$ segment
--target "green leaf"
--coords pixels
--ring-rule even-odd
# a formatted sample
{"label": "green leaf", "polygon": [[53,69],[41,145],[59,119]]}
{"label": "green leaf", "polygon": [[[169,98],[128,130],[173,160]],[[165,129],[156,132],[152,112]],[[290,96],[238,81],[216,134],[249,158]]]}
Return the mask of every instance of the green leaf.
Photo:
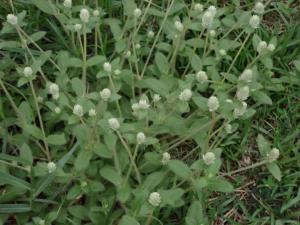
{"label": "green leaf", "polygon": [[166,177],[166,173],[164,172],[155,172],[147,176],[143,184],[143,187],[149,190],[152,190],[160,184]]}
{"label": "green leaf", "polygon": [[30,40],[28,40],[28,44],[32,42],[33,41],[35,42],[43,38],[46,34],[46,32],[44,31],[40,31],[36,32],[34,34],[30,35]]}
{"label": "green leaf", "polygon": [[95,56],[94,56],[88,59],[87,62],[87,67],[93,66],[97,65],[102,66],[102,65],[105,61],[107,59],[103,56],[99,55]]}
{"label": "green leaf", "polygon": [[119,224],[117,225],[140,225],[140,223],[135,219],[134,218],[127,215],[124,215],[121,220]]}
{"label": "green leaf", "polygon": [[90,150],[82,149],[79,153],[75,161],[74,165],[76,170],[78,171],[82,171],[86,170],[89,165],[91,159],[93,155],[93,152]]}
{"label": "green leaf", "polygon": [[34,125],[28,124],[26,124],[22,127],[25,132],[40,140],[42,140],[43,139],[43,135],[41,129],[37,127]]}
{"label": "green leaf", "polygon": [[281,171],[277,164],[274,162],[270,163],[268,163],[267,166],[269,172],[279,181],[281,181],[282,176]]}
{"label": "green leaf", "polygon": [[185,219],[186,223],[186,225],[195,225],[208,224],[208,222],[204,215],[203,214],[203,207],[201,201],[197,200],[194,200],[188,210],[188,211],[187,215]]}
{"label": "green leaf", "polygon": [[106,158],[112,158],[113,154],[111,153],[113,153],[111,149],[110,149],[105,145],[101,143],[96,143],[93,147],[93,149],[94,153],[95,153],[101,157]]}
{"label": "green leaf", "polygon": [[20,150],[20,158],[21,158],[27,161],[28,162],[27,165],[32,165],[33,159],[32,153],[30,148],[29,147],[25,142],[21,147]]}
{"label": "green leaf", "polygon": [[26,204],[0,204],[0,213],[3,214],[7,214],[20,213],[29,212],[31,210],[30,205]]}
{"label": "green leaf", "polygon": [[300,60],[295,60],[294,63],[295,66],[298,71],[300,72]]}
{"label": "green leaf", "polygon": [[271,148],[270,149],[270,145],[269,143],[263,136],[259,134],[257,138],[257,142],[260,153],[264,158],[269,152]]}
{"label": "green leaf", "polygon": [[223,178],[219,177],[216,177],[211,179],[210,178],[208,188],[213,191],[222,192],[228,193],[233,192],[234,188],[233,188],[232,184]]}
{"label": "green leaf", "polygon": [[72,88],[76,94],[77,96],[81,96],[84,92],[82,81],[79,78],[75,77],[77,78],[73,78],[71,81]]}
{"label": "green leaf", "polygon": [[9,174],[5,173],[4,173],[0,171],[0,183],[5,184],[7,184],[21,188],[25,188],[26,189],[31,190],[30,184],[27,182]]}
{"label": "green leaf", "polygon": [[66,139],[64,134],[56,134],[54,135],[49,135],[46,140],[47,140],[48,145],[49,144],[56,145],[62,145],[66,144]]}
{"label": "green leaf", "polygon": [[55,10],[55,5],[50,3],[50,1],[44,0],[32,0],[32,3],[36,6],[42,11],[48,14],[53,15],[55,14],[56,8]]}
{"label": "green leaf", "polygon": [[155,92],[163,96],[166,96],[168,94],[169,90],[168,86],[167,86],[160,80],[159,80],[152,78],[147,78],[149,79],[144,79],[138,82],[139,87],[144,88],[149,88],[151,89]]}
{"label": "green leaf", "polygon": [[100,171],[101,176],[110,182],[117,186],[120,186],[122,183],[122,177],[111,167],[105,166],[107,167],[102,168]]}
{"label": "green leaf", "polygon": [[272,105],[272,101],[270,97],[263,92],[259,91],[255,91],[251,93],[251,95],[258,103]]}
{"label": "green leaf", "polygon": [[177,160],[171,160],[168,164],[169,169],[175,174],[179,177],[184,179],[188,179],[190,177],[191,173],[191,171],[188,166],[181,161]]}
{"label": "green leaf", "polygon": [[162,54],[163,53],[157,52],[155,56],[155,62],[159,70],[162,74],[168,74],[169,68],[169,63],[167,57]]}
{"label": "green leaf", "polygon": [[106,19],[105,22],[107,24],[110,26],[110,29],[112,33],[115,40],[120,40],[118,39],[122,38],[122,30],[120,26],[121,23],[122,22],[117,19],[113,18],[108,18],[110,19]]}
{"label": "green leaf", "polygon": [[162,202],[169,205],[173,207],[175,207],[179,206],[183,204],[183,200],[181,198],[184,193],[184,190],[180,188],[173,188],[175,189],[165,190],[161,190],[160,193],[162,198]]}

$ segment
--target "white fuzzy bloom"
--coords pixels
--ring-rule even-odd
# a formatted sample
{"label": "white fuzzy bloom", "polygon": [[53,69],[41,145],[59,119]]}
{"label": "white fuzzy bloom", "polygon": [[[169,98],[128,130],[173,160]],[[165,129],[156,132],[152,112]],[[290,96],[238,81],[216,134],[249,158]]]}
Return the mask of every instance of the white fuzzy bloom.
{"label": "white fuzzy bloom", "polygon": [[135,18],[139,18],[140,17],[142,13],[141,9],[137,8],[136,8],[133,13]]}
{"label": "white fuzzy bloom", "polygon": [[196,75],[196,79],[198,82],[203,83],[207,81],[208,79],[208,77],[205,71],[199,71]]}
{"label": "white fuzzy bloom", "polygon": [[151,30],[149,32],[148,30],[147,36],[150,40],[151,39],[154,37],[155,33]]}
{"label": "white fuzzy bloom", "polygon": [[267,42],[263,41],[260,41],[257,46],[257,52],[260,53],[262,53],[265,49],[266,51],[268,44],[267,46]]}
{"label": "white fuzzy bloom", "polygon": [[255,13],[259,14],[263,14],[264,12],[265,7],[263,3],[262,2],[258,2],[255,4],[254,11]]}
{"label": "white fuzzy bloom", "polygon": [[81,18],[82,22],[87,23],[89,22],[90,14],[88,10],[89,9],[84,8],[80,10],[80,20]]}
{"label": "white fuzzy bloom", "polygon": [[179,99],[182,101],[189,102],[192,97],[192,91],[189,89],[184,89],[179,95]]}
{"label": "white fuzzy bloom", "polygon": [[108,100],[111,96],[111,90],[107,88],[105,88],[101,91],[100,92],[100,96],[103,101],[108,101]]}
{"label": "white fuzzy bloom", "polygon": [[108,120],[109,125],[111,129],[116,131],[117,130],[120,128],[120,124],[118,120],[119,119],[113,118],[112,118]]}
{"label": "white fuzzy bloom", "polygon": [[128,50],[125,54],[125,58],[130,58],[131,56],[131,51]]}
{"label": "white fuzzy bloom", "polygon": [[208,100],[207,105],[209,109],[210,112],[212,112],[216,111],[219,107],[219,101],[217,97],[213,96],[211,96]]}
{"label": "white fuzzy bloom", "polygon": [[205,28],[209,29],[212,25],[213,24],[214,14],[210,11],[208,10],[203,14],[202,19],[202,26]]}
{"label": "white fuzzy bloom", "polygon": [[95,109],[90,109],[88,113],[90,117],[93,117],[97,115],[97,113]]}
{"label": "white fuzzy bloom", "polygon": [[180,32],[182,32],[184,29],[184,25],[179,21],[175,21],[174,24],[175,29]]}
{"label": "white fuzzy bloom", "polygon": [[64,7],[69,8],[73,7],[72,6],[72,0],[65,0],[63,3]]}
{"label": "white fuzzy bloom", "polygon": [[225,49],[221,49],[220,48],[219,53],[221,56],[226,56],[227,53]]}
{"label": "white fuzzy bloom", "polygon": [[267,160],[270,162],[276,161],[279,157],[280,155],[280,153],[279,149],[275,148],[273,148],[267,155]]}
{"label": "white fuzzy bloom", "polygon": [[60,114],[61,112],[61,111],[60,107],[55,107],[54,111],[55,111],[56,114]]}
{"label": "white fuzzy bloom", "polygon": [[76,116],[82,117],[84,113],[83,112],[83,107],[81,105],[77,104],[75,106],[74,104],[73,110],[73,114],[78,115]]}
{"label": "white fuzzy bloom", "polygon": [[202,156],[203,159],[205,164],[208,165],[212,165],[215,161],[216,158],[214,153],[212,152],[207,152],[206,154]]}
{"label": "white fuzzy bloom", "polygon": [[245,69],[241,75],[240,74],[239,80],[243,80],[248,82],[252,82],[251,81],[253,77],[253,71],[250,69]]}
{"label": "white fuzzy bloom", "polygon": [[49,93],[53,96],[59,95],[59,86],[57,84],[53,83],[49,85]]}
{"label": "white fuzzy bloom", "polygon": [[272,52],[273,51],[275,50],[275,45],[270,43],[267,47],[268,50]]}
{"label": "white fuzzy bloom", "polygon": [[30,67],[25,67],[23,71],[24,76],[28,78],[28,77],[32,76],[33,72],[32,68]]}
{"label": "white fuzzy bloom", "polygon": [[245,101],[249,96],[249,94],[250,90],[248,86],[243,86],[245,87],[238,88],[237,93],[236,91],[236,95],[238,99],[238,100],[243,101]]}
{"label": "white fuzzy bloom", "polygon": [[16,16],[13,14],[8,14],[6,18],[7,18],[7,22],[12,25],[17,25],[18,24],[18,20],[17,16]]}
{"label": "white fuzzy bloom", "polygon": [[162,156],[161,163],[164,165],[168,164],[169,160],[170,162],[171,157],[169,153],[168,152],[164,152]]}
{"label": "white fuzzy bloom", "polygon": [[110,73],[112,71],[112,67],[110,63],[109,62],[105,62],[103,65],[103,67],[104,71]]}
{"label": "white fuzzy bloom", "polygon": [[99,10],[94,10],[93,12],[93,16],[98,17],[100,14]]}
{"label": "white fuzzy bloom", "polygon": [[155,207],[159,206],[159,205],[161,202],[161,197],[159,193],[157,192],[152,192],[149,196],[148,201],[151,205]]}
{"label": "white fuzzy bloom", "polygon": [[135,47],[138,51],[141,47],[141,46],[139,43],[135,45]]}
{"label": "white fuzzy bloom", "polygon": [[226,133],[230,134],[231,132],[232,134],[232,125],[228,123],[228,124],[225,125],[225,129]]}
{"label": "white fuzzy bloom", "polygon": [[82,28],[82,25],[80,24],[75,24],[74,27],[75,31],[79,32]]}
{"label": "white fuzzy bloom", "polygon": [[153,97],[153,102],[157,102],[161,100],[161,99],[160,95],[156,94],[154,94]]}
{"label": "white fuzzy bloom", "polygon": [[194,10],[198,12],[202,12],[203,10],[203,5],[199,3],[196,3],[194,6]]}
{"label": "white fuzzy bloom", "polygon": [[139,132],[138,134],[137,132],[136,139],[138,144],[143,144],[145,142],[146,138],[145,134],[143,132]]}
{"label": "white fuzzy bloom", "polygon": [[137,103],[133,103],[132,106],[132,110],[135,111],[139,110],[140,108],[139,104]]}
{"label": "white fuzzy bloom", "polygon": [[226,99],[225,101],[228,103],[232,104],[234,102],[230,99]]}
{"label": "white fuzzy bloom", "polygon": [[53,173],[55,171],[57,167],[55,163],[53,162],[49,162],[47,165],[48,173]]}
{"label": "white fuzzy bloom", "polygon": [[120,75],[121,73],[122,72],[118,69],[117,68],[114,72],[115,75]]}
{"label": "white fuzzy bloom", "polygon": [[59,98],[59,93],[55,94],[53,94],[52,97],[55,101],[56,100]]}
{"label": "white fuzzy bloom", "polygon": [[147,109],[151,106],[147,103],[149,102],[145,99],[140,99],[142,100],[139,100],[138,106],[139,104],[139,109]]}
{"label": "white fuzzy bloom", "polygon": [[235,118],[243,116],[246,112],[247,110],[247,104],[246,102],[242,102],[242,107],[236,108],[235,107],[233,114],[234,112],[234,116],[237,117]]}
{"label": "white fuzzy bloom", "polygon": [[38,102],[41,103],[43,102],[43,97],[42,96],[38,96],[37,99]]}
{"label": "white fuzzy bloom", "polygon": [[210,7],[209,5],[208,11],[212,13],[213,16],[215,16],[217,12],[217,8],[215,6],[211,5]]}
{"label": "white fuzzy bloom", "polygon": [[260,23],[260,19],[259,16],[255,15],[254,14],[251,18],[250,17],[249,24],[252,28],[256,29],[259,28]]}
{"label": "white fuzzy bloom", "polygon": [[210,30],[209,34],[211,37],[215,37],[216,35],[216,31],[214,30]]}

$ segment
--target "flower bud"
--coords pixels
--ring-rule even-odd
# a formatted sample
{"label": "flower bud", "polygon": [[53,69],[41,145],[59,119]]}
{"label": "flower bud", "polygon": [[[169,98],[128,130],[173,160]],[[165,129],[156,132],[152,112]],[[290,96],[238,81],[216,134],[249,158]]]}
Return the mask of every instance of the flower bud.
{"label": "flower bud", "polygon": [[141,46],[139,43],[135,45],[135,49],[138,50],[142,47]]}
{"label": "flower bud", "polygon": [[275,45],[273,44],[269,44],[267,47],[268,50],[271,51],[271,52],[275,50]]}
{"label": "flower bud", "polygon": [[127,59],[131,57],[131,51],[128,50],[125,54],[125,58],[127,58]]}
{"label": "flower bud", "polygon": [[267,44],[265,41],[260,41],[257,46],[257,52],[260,53],[261,53],[266,50],[268,45]]}
{"label": "flower bud", "polygon": [[196,3],[194,6],[194,10],[198,12],[202,12],[203,10],[203,5],[199,3]]}
{"label": "flower bud", "polygon": [[276,161],[279,157],[280,156],[280,152],[279,149],[275,148],[273,148],[269,153],[268,155],[267,153],[267,160],[270,162]]}
{"label": "flower bud", "polygon": [[122,72],[118,69],[117,68],[114,72],[115,75],[120,75],[121,73]]}
{"label": "flower bud", "polygon": [[60,107],[55,107],[54,111],[55,111],[56,114],[60,114],[61,112],[61,111]]}
{"label": "flower bud", "polygon": [[217,97],[213,96],[211,96],[208,100],[207,104],[210,112],[214,112],[215,111],[219,108],[219,102]]}
{"label": "flower bud", "polygon": [[97,115],[97,113],[95,109],[90,109],[88,113],[90,117],[93,117]]}
{"label": "flower bud", "polygon": [[214,14],[210,11],[207,10],[203,15],[202,18],[202,25],[203,27],[208,29],[212,26],[214,17]]}
{"label": "flower bud", "polygon": [[159,205],[161,202],[161,197],[159,193],[157,192],[152,192],[149,196],[148,201],[151,205],[155,207],[159,206]]}
{"label": "flower bud", "polygon": [[93,12],[93,16],[98,17],[100,14],[99,10],[94,10]]}
{"label": "flower bud", "polygon": [[117,130],[120,128],[120,124],[118,120],[116,118],[112,118],[108,120],[109,125],[111,129],[116,131]]}
{"label": "flower bud", "polygon": [[167,165],[171,158],[170,154],[168,152],[164,152],[162,156],[161,162],[163,165]]}
{"label": "flower bud", "polygon": [[191,97],[192,99],[192,91],[189,89],[185,89],[180,93],[179,98],[182,102],[183,101],[187,102],[190,101]]}
{"label": "flower bud", "polygon": [[52,95],[58,95],[59,93],[59,86],[57,84],[53,83],[49,85],[49,93]]}
{"label": "flower bud", "polygon": [[196,79],[198,82],[203,83],[207,81],[208,79],[207,75],[205,71],[199,71],[196,75]]}
{"label": "flower bud", "polygon": [[258,1],[255,5],[254,10],[255,13],[259,14],[263,14],[264,12],[265,7],[263,3],[259,2]]}
{"label": "flower bud", "polygon": [[250,91],[248,86],[244,86],[244,87],[239,88],[236,93],[236,95],[238,99],[238,100],[243,101],[247,100],[248,96],[249,98],[249,93]]}
{"label": "flower bud", "polygon": [[140,17],[142,13],[141,9],[137,8],[133,11],[135,12],[133,13],[135,18],[139,18]]}
{"label": "flower bud", "polygon": [[112,70],[111,64],[109,62],[105,62],[103,65],[103,67],[104,71],[110,73]]}
{"label": "flower bud", "polygon": [[251,81],[253,77],[253,71],[250,69],[246,69],[246,71],[245,69],[241,75],[240,74],[239,80],[243,80],[248,82],[252,82]]}
{"label": "flower bud", "polygon": [[84,115],[82,106],[78,104],[76,104],[73,108],[73,114],[77,115],[78,117],[82,117]]}
{"label": "flower bud", "polygon": [[183,24],[179,21],[175,21],[174,24],[175,29],[180,32],[181,32],[185,29],[184,28]]}
{"label": "flower bud", "polygon": [[80,24],[75,24],[74,27],[75,31],[78,32],[82,29],[82,25]]}
{"label": "flower bud", "polygon": [[64,7],[69,8],[73,7],[72,6],[72,0],[65,0],[63,3]]}
{"label": "flower bud", "polygon": [[212,38],[216,36],[216,31],[214,30],[210,30],[209,34]]}
{"label": "flower bud", "polygon": [[25,67],[23,71],[24,76],[28,78],[28,77],[32,76],[33,72],[32,68],[30,67]]}
{"label": "flower bud", "polygon": [[149,32],[148,30],[147,36],[150,40],[151,39],[154,37],[155,33],[151,30]]}
{"label": "flower bud", "polygon": [[216,15],[217,11],[216,7],[212,5],[210,7],[209,5],[208,11],[212,13],[213,17]]}
{"label": "flower bud", "polygon": [[140,109],[147,109],[151,106],[148,104],[148,101],[144,99],[139,100],[139,103],[138,104]]}
{"label": "flower bud", "polygon": [[227,134],[231,134],[232,132],[232,125],[228,123],[228,124],[225,125],[225,130]]}
{"label": "flower bud", "polygon": [[252,28],[256,29],[259,28],[260,23],[260,19],[259,16],[255,15],[254,14],[251,18],[250,17],[249,24]]}
{"label": "flower bud", "polygon": [[17,25],[18,24],[18,20],[17,16],[16,16],[13,14],[8,14],[7,17],[7,22],[12,25]]}
{"label": "flower bud", "polygon": [[214,163],[216,158],[214,153],[212,152],[207,152],[206,154],[202,156],[203,159],[205,164],[208,165],[208,166],[213,164]]}
{"label": "flower bud", "polygon": [[243,116],[246,112],[247,110],[247,104],[246,102],[242,102],[242,107],[235,108],[233,114],[234,112],[234,116],[237,117],[235,118]]}
{"label": "flower bud", "polygon": [[83,21],[81,22],[88,23],[89,21],[90,13],[89,12],[86,8],[84,8],[80,10],[80,19]]}
{"label": "flower bud", "polygon": [[157,102],[160,101],[161,97],[159,96],[161,95],[155,94],[153,96],[153,102]]}
{"label": "flower bud", "polygon": [[138,144],[143,144],[145,142],[146,138],[145,134],[142,132],[138,132],[140,133],[137,133],[136,139]]}
{"label": "flower bud", "polygon": [[220,48],[219,53],[221,56],[226,56],[227,53],[225,49],[221,49]]}
{"label": "flower bud", "polygon": [[49,174],[54,172],[55,171],[57,167],[55,163],[53,162],[49,162],[47,165],[48,172]]}
{"label": "flower bud", "polygon": [[111,90],[107,88],[103,89],[100,93],[100,96],[103,101],[108,101],[108,100],[111,96]]}

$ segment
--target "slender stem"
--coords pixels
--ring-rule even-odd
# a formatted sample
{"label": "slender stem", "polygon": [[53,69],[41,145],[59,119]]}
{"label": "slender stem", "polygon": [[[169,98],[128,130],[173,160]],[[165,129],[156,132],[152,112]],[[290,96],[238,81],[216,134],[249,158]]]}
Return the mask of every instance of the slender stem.
{"label": "slender stem", "polygon": [[[126,177],[126,182],[128,180],[132,170],[133,165],[131,163]],[[133,160],[135,161],[137,154],[139,146],[138,143],[135,148],[133,156]]]}
{"label": "slender stem", "polygon": [[83,66],[82,70],[83,70],[82,76],[83,90],[83,94],[85,95],[87,87],[86,83],[87,69],[87,39],[86,29],[86,25],[84,22],[83,27],[83,51],[84,49],[83,54]]}
{"label": "slender stem", "polygon": [[[114,93],[116,94],[116,90],[112,77],[111,73],[108,74],[110,83],[112,87]],[[122,112],[119,104],[119,100],[116,100],[116,104],[118,112],[120,117],[122,117]]]}
{"label": "slender stem", "polygon": [[244,171],[255,168],[262,165],[266,164],[268,162],[267,160],[263,160],[263,161],[255,163],[251,165],[244,167],[241,168],[227,173],[223,173],[220,175],[224,176],[227,176],[242,172],[243,171]]}

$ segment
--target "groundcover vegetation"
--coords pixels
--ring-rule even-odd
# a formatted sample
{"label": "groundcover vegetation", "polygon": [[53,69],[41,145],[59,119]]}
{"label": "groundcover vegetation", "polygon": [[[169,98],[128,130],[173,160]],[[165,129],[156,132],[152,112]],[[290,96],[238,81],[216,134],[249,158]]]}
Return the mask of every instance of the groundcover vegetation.
{"label": "groundcover vegetation", "polygon": [[239,1],[127,0],[120,1],[34,0],[5,0],[1,2],[0,60],[0,224],[40,225],[61,224],[129,225],[172,224],[200,225],[217,224],[299,224],[300,209],[299,168],[299,77],[300,71],[299,24],[290,22],[297,17],[297,1],[275,2]]}

